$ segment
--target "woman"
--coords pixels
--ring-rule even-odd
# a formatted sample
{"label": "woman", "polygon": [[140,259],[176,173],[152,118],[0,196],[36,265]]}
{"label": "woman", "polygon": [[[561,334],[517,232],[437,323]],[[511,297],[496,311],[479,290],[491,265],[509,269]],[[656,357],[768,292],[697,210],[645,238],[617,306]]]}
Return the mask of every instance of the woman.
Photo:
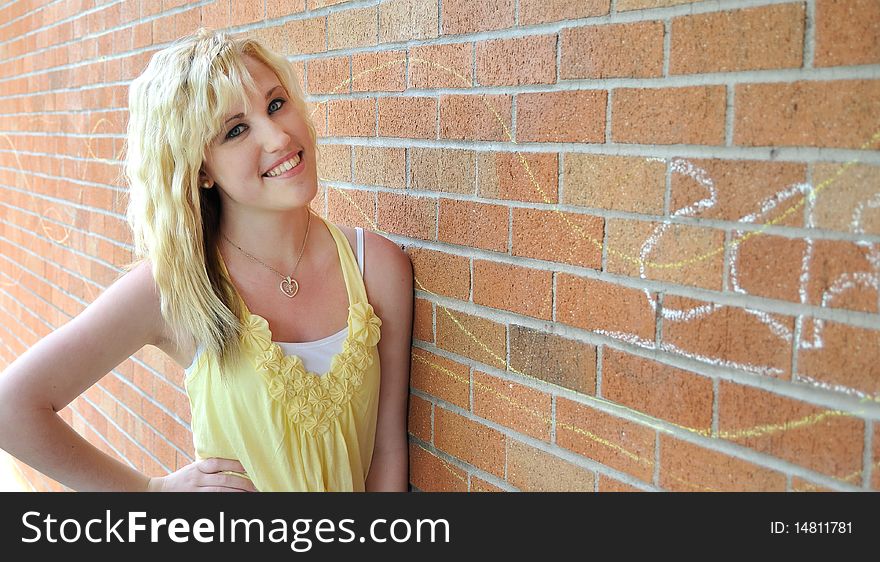
{"label": "woman", "polygon": [[[0,447],[73,489],[150,491],[407,490],[406,420],[412,320],[412,267],[400,247],[377,234],[339,227],[311,212],[309,206],[317,191],[317,137],[290,64],[255,41],[202,30],[157,53],[130,88],[126,173],[131,185],[128,216],[139,261],[80,315],[39,342],[10,366],[0,380],[0,428],[17,427],[16,434],[0,429]],[[185,369],[184,385],[190,398],[197,461],[171,474],[150,478],[98,451],[69,428],[55,413],[146,343],[158,347]]]}

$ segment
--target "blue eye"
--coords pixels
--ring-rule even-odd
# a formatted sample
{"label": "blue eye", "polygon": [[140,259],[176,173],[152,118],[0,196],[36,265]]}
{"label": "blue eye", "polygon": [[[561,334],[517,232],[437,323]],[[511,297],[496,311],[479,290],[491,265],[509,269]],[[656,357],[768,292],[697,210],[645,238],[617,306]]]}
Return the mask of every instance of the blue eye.
{"label": "blue eye", "polygon": [[[232,133],[241,127],[246,127],[245,125],[239,124],[232,128],[226,135],[226,139],[232,139],[237,137],[244,132],[243,129],[240,133],[234,134]],[[276,98],[270,102],[269,107],[270,107],[277,102],[279,102],[278,108],[274,110],[270,110],[269,114],[272,114],[279,110],[286,102],[286,100],[282,98]]]}

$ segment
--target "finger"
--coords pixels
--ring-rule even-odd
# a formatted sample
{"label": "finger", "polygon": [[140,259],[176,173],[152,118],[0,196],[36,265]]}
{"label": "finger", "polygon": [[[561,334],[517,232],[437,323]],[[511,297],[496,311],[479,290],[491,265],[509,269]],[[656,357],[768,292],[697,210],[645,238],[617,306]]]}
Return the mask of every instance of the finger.
{"label": "finger", "polygon": [[247,473],[244,467],[238,460],[219,458],[218,457],[206,459],[199,464],[199,470],[204,473],[215,473],[225,471],[229,471]]}
{"label": "finger", "polygon": [[234,488],[230,488],[221,486],[205,486],[197,488],[196,492],[244,492],[244,490]]}
{"label": "finger", "polygon": [[215,485],[245,489],[253,486],[253,485],[249,478],[236,475],[216,474],[218,475],[212,475],[208,481],[211,485]]}

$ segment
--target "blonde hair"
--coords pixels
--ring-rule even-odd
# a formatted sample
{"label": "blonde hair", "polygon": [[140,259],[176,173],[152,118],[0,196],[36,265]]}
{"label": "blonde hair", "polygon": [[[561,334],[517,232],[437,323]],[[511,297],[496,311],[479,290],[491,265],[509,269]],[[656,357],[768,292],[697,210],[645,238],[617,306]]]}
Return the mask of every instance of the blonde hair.
{"label": "blonde hair", "polygon": [[270,51],[256,40],[201,28],[195,34],[175,40],[170,46],[154,54],[143,73],[131,83],[129,91],[129,114],[124,172],[130,186],[127,220],[132,230],[136,261],[123,267],[129,271],[146,259],[150,262],[160,298],[162,315],[171,328],[178,349],[192,338],[220,361],[221,373],[239,360],[244,311],[231,280],[221,265],[217,241],[221,204],[217,189],[201,189],[197,180],[204,161],[206,147],[224,126],[223,119],[239,105],[250,111],[246,90],[255,91],[255,84],[244,63],[245,54],[260,61],[273,71],[307,124],[313,147],[317,149],[315,129],[308,116],[304,98],[292,66],[284,57]]}

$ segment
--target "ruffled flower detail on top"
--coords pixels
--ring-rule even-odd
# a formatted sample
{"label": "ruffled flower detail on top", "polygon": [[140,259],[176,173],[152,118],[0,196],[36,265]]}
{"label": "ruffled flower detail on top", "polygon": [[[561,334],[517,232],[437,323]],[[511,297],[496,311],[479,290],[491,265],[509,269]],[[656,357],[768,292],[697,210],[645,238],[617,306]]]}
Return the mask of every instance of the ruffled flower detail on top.
{"label": "ruffled flower detail on top", "polygon": [[280,404],[290,423],[313,435],[326,432],[334,420],[343,413],[358,387],[363,384],[365,371],[372,365],[374,359],[372,350],[380,340],[381,319],[377,316],[369,303],[358,302],[349,307],[349,333],[343,344],[343,350],[332,358],[330,370],[323,376],[307,371],[300,357],[294,355],[286,356],[278,345],[273,342],[267,321],[258,315],[250,314],[244,325],[242,341],[253,355],[256,368],[264,376],[270,397]]}

